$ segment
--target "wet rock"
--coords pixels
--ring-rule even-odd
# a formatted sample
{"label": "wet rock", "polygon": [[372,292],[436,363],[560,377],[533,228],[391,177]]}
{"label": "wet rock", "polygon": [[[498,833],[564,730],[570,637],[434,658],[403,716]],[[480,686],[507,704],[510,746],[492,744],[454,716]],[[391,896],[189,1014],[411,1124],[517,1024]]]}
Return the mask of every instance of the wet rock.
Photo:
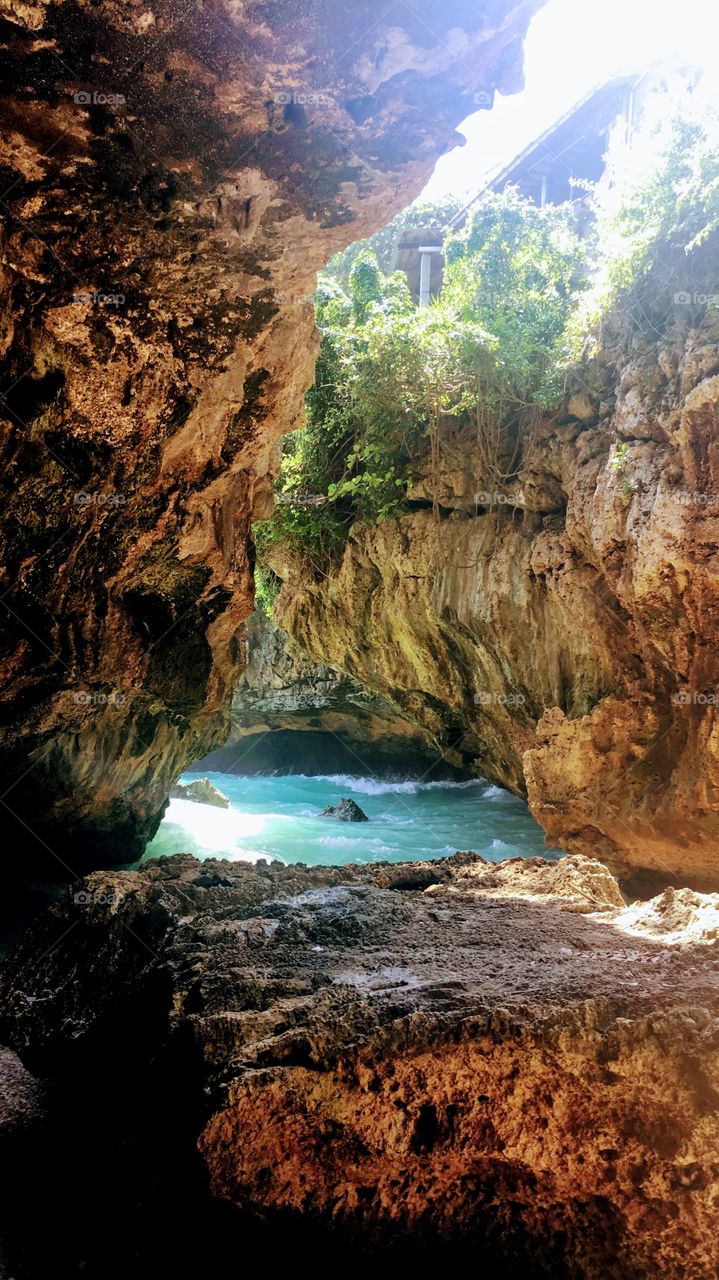
{"label": "wet rock", "polygon": [[[95,1276],[107,1275],[107,1238],[121,1265],[128,1241],[107,1235],[141,1188],[149,1242],[158,1234],[156,1198],[167,1185],[187,1209],[181,1245],[191,1251],[194,1220],[203,1223],[201,1248],[209,1255],[216,1235],[206,1228],[203,1185],[224,1209],[224,1249],[240,1249],[260,1223],[272,1250],[280,1239],[289,1253],[304,1241],[345,1255],[481,1262],[490,1280],[628,1280],[714,1279],[717,1262],[715,1183],[719,1157],[719,965],[711,935],[717,906],[696,893],[626,908],[610,875],[592,858],[488,862],[467,852],[429,865],[307,868],[175,857],[157,860],[141,872],[94,874],[83,885],[92,906],[77,904],[75,890],[43,916],[0,972],[1,1035],[16,1053],[54,1083],[64,1115],[74,1116],[71,1099],[104,1098],[103,1124],[72,1129],[80,1179],[70,1190],[85,1205],[100,1167],[112,1170],[121,1153],[122,1185],[93,1199],[92,1229],[98,1236]],[[73,1246],[67,1232],[52,1248]]]}
{"label": "wet rock", "polygon": [[344,822],[365,822],[369,820],[355,801],[350,798],[342,798],[336,806],[328,806],[323,810],[319,816],[324,816],[333,817]]}
{"label": "wet rock", "polygon": [[225,809],[229,808],[229,799],[205,777],[194,779],[191,783],[185,784],[179,782],[174,785],[170,794],[172,798],[183,799]]}

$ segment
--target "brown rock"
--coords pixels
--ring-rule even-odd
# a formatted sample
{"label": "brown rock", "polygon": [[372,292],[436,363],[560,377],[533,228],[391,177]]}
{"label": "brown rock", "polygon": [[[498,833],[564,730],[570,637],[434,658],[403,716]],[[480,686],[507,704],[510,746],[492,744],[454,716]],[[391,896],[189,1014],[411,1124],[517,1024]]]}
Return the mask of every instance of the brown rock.
{"label": "brown rock", "polygon": [[[407,716],[453,762],[526,796],[551,845],[601,857],[626,881],[719,887],[719,660],[714,636],[718,611],[719,461],[715,427],[719,393],[716,320],[709,313],[702,327],[676,337],[670,354],[663,336],[602,352],[604,395],[611,393],[612,416],[581,431],[561,417],[546,418],[517,475],[493,509],[448,497],[461,458],[468,472],[467,491],[479,495],[493,486],[478,469],[473,429],[447,422],[439,442],[438,501],[455,509],[439,525],[422,509],[371,529],[354,528],[338,569],[322,584],[290,565],[272,616],[308,655],[342,670]],[[412,460],[429,496],[435,481],[426,455]],[[714,278],[717,244],[703,247],[703,270]]]}
{"label": "brown rock", "polygon": [[17,837],[27,855],[55,853],[66,864],[128,861],[156,829],[173,780],[227,734],[231,691],[243,664],[239,628],[252,609],[251,519],[269,513],[280,435],[299,426],[318,347],[310,304],[316,273],[332,253],[384,224],[419,192],[457,125],[474,107],[476,93],[517,87],[523,33],[537,0],[429,5],[388,9],[382,0],[225,3],[146,12],[109,0],[101,5],[51,1],[10,5],[4,30],[2,309],[0,325],[4,494],[1,559],[4,622],[0,669],[3,708],[0,765]]}
{"label": "brown rock", "polygon": [[[706,924],[718,904],[693,893],[626,908],[605,868],[582,857],[491,864],[465,853],[439,863],[381,867],[305,868],[172,858],[151,863],[142,873],[94,875],[84,883],[90,906],[69,898],[42,917],[2,974],[3,1035],[66,1091],[104,1087],[119,1061],[144,1083],[103,1114],[102,1160],[133,1149],[133,1129],[147,1114],[156,1120],[138,1159],[153,1170],[153,1194],[178,1172],[196,1209],[183,1228],[183,1249],[191,1249],[193,1221],[204,1203],[191,1171],[195,1139],[214,1195],[240,1215],[225,1219],[224,1249],[238,1248],[258,1222],[290,1252],[309,1230],[316,1247],[463,1261],[481,1256],[488,1277],[565,1276],[570,1280],[713,1279],[717,1265],[716,1210],[719,970]],[[170,1151],[159,1125],[169,1085],[182,1092],[167,1116],[184,1141]],[[124,1167],[124,1185],[108,1210],[117,1220],[141,1173],[139,1166]],[[87,1180],[94,1179],[98,1151],[82,1148]],[[204,1240],[206,1266],[213,1239]],[[75,1142],[93,1142],[84,1129]]]}

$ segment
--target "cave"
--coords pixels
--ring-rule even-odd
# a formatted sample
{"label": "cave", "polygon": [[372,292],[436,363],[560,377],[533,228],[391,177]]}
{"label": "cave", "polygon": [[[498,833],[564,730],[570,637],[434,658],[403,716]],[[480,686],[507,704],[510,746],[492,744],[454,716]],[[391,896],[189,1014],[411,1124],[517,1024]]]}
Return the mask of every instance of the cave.
{"label": "cave", "polygon": [[10,1280],[228,1274],[257,1253],[274,1264],[457,1264],[496,1280],[713,1280],[719,1266],[719,672],[715,636],[719,605],[719,294],[719,118],[711,59],[718,18],[706,0],[689,0],[681,43],[669,7],[638,0],[636,31],[619,9],[571,16],[562,0],[219,0],[215,1],[12,0],[1,8],[0,423],[2,428],[0,790],[6,847],[0,905],[0,1139],[8,1181],[0,1213],[0,1274]]}

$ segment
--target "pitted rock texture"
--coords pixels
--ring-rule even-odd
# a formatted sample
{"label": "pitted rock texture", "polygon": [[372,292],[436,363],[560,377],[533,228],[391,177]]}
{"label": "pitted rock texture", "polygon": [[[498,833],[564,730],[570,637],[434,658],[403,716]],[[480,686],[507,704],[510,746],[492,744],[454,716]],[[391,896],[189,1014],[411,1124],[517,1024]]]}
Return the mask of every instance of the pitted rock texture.
{"label": "pitted rock texture", "polygon": [[26,1069],[16,1055],[0,1045],[0,1161],[5,1172],[4,1181],[6,1185],[0,1206],[0,1275],[5,1280],[14,1276],[14,1263],[21,1248],[17,1234],[16,1204],[10,1188],[11,1171],[16,1171],[22,1158],[21,1153],[31,1145],[34,1133],[41,1127],[44,1120],[44,1100],[42,1086]]}
{"label": "pitted rock texture", "polygon": [[298,426],[318,347],[310,302],[317,270],[333,252],[384,224],[420,191],[438,155],[458,140],[453,129],[477,104],[519,85],[523,29],[539,0],[448,0],[440,9],[428,0],[388,7],[380,0],[243,0],[208,4],[29,1],[1,5],[2,92],[0,393],[4,484],[2,524],[2,774],[27,854],[54,851],[69,864],[129,861],[157,827],[172,781],[227,734],[231,691],[243,664],[239,627],[252,608],[251,520],[270,513],[280,434]]}
{"label": "pitted rock texture", "polygon": [[[148,1160],[163,1186],[163,1115],[169,1090],[174,1139],[181,1130],[188,1150],[171,1152],[175,1165],[197,1144],[212,1195],[237,1213],[224,1223],[237,1248],[257,1222],[289,1249],[303,1236],[365,1256],[418,1256],[478,1263],[490,1277],[604,1280],[716,1276],[719,1155],[719,954],[705,922],[716,905],[693,893],[627,908],[606,867],[577,855],[552,864],[535,858],[491,864],[464,852],[438,863],[312,869],[170,858],[135,873],[96,873],[41,919],[1,972],[2,1035],[31,1070],[53,1080],[67,1113],[69,1096],[106,1095],[115,1072],[144,1085],[104,1111],[101,1157],[111,1165],[119,1136],[132,1147],[133,1106],[154,1118]],[[120,1215],[138,1183],[139,1171],[125,1168]]]}
{"label": "pitted rock texture", "polygon": [[[576,373],[562,412],[544,421],[515,479],[501,486],[480,472],[474,427],[448,422],[441,436],[438,477],[420,452],[408,496],[418,509],[372,529],[354,528],[341,563],[327,581],[315,582],[278,551],[273,566],[284,580],[273,618],[311,658],[329,663],[396,706],[448,758],[526,796],[551,845],[600,857],[626,880],[656,879],[708,889],[719,886],[719,662],[715,640],[719,601],[719,464],[715,440],[719,394],[719,327],[715,312],[690,329],[677,306],[670,324],[618,336],[608,327],[605,350]],[[716,239],[703,248],[698,278],[714,279],[719,249]],[[440,519],[428,509],[436,498]]]}

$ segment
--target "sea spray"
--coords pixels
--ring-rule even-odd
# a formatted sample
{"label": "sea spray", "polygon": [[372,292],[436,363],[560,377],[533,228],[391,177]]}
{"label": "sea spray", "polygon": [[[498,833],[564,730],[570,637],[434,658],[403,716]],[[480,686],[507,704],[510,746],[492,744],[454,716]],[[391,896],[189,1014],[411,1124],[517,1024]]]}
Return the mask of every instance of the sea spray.
{"label": "sea spray", "polygon": [[[186,800],[172,800],[157,834],[146,851],[145,858],[182,852],[254,862],[261,859],[321,865],[433,859],[469,848],[491,860],[514,856],[559,856],[544,848],[543,834],[522,800],[480,778],[461,782],[383,781],[375,778],[341,774],[244,777],[230,774],[211,773],[209,778],[231,801],[226,811]],[[352,795],[360,799],[369,821],[355,830],[318,816],[324,807]]]}

